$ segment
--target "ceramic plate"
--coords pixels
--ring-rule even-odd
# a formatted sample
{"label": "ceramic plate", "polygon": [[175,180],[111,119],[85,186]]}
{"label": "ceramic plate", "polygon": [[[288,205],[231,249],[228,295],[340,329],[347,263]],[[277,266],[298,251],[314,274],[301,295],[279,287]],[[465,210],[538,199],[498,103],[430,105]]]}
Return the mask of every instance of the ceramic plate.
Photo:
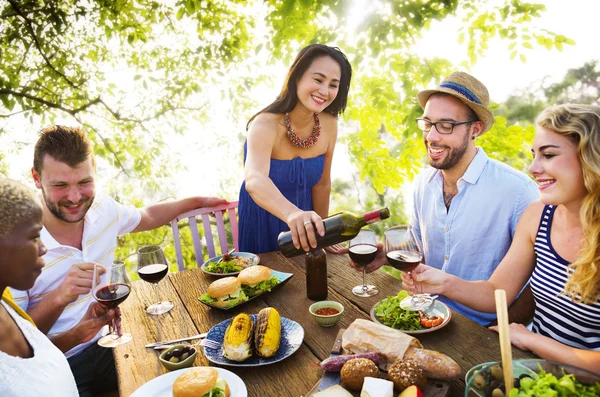
{"label": "ceramic plate", "polygon": [[[228,359],[223,356],[223,350],[222,346],[218,349],[210,349],[204,346],[204,354],[209,361],[216,364],[230,366],[260,366],[275,363],[283,360],[293,354],[302,344],[304,335],[304,331],[301,325],[294,321],[281,316],[281,339],[279,348],[277,354],[270,358],[262,358],[255,355],[242,362],[233,361]],[[214,326],[208,333],[206,339],[217,341],[222,345],[224,339],[225,331],[233,319],[228,319]],[[254,314],[250,316],[254,322],[256,319],[257,315]]]}
{"label": "ceramic plate", "polygon": [[[181,374],[194,368],[195,367],[190,367],[167,373],[160,376],[146,383],[136,390],[130,397],[172,397],[172,386],[174,382]],[[227,383],[230,389],[230,397],[247,397],[247,390],[245,385],[241,378],[235,374],[223,368],[213,367],[219,372],[219,377],[224,379]]]}
{"label": "ceramic plate", "polygon": [[[444,318],[443,322],[439,325],[434,327],[429,328],[425,328],[418,330],[405,330],[399,329],[404,333],[413,335],[432,332],[442,328],[448,324],[451,318],[452,313],[449,307],[445,304],[437,300],[434,300],[432,305],[428,309],[424,310],[426,314],[438,316]],[[373,306],[370,312],[370,316],[373,321],[381,324],[380,320],[379,320],[375,314],[376,307],[383,302],[384,302],[388,299],[384,299]]]}
{"label": "ceramic plate", "polygon": [[[213,262],[218,262],[224,255],[219,255],[208,260],[201,266],[201,270],[205,273],[214,276],[222,277],[229,276],[234,276],[239,274],[239,272],[223,273],[208,272],[205,268],[206,265]],[[237,256],[244,258],[248,258],[252,260],[251,264],[245,267],[253,266],[260,262],[260,258],[256,255],[251,253],[245,252],[233,252],[231,255],[232,257]]]}
{"label": "ceramic plate", "polygon": [[[279,281],[279,284],[272,288],[271,292],[275,290],[287,282],[293,275],[292,273],[286,273],[272,270],[272,276],[276,276]],[[262,295],[261,294],[253,296],[246,301],[233,306],[224,308],[215,306],[209,303],[204,302],[199,299],[200,302],[208,306],[216,309],[225,310],[229,310],[244,304]],[[269,293],[268,291],[264,293]]]}

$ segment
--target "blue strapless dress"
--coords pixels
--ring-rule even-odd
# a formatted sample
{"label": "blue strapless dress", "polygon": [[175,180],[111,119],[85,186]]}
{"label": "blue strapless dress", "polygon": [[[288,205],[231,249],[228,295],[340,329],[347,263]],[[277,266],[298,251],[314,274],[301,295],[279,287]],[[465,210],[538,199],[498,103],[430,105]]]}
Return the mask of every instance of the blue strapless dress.
{"label": "blue strapless dress", "polygon": [[[312,189],[321,179],[324,168],[324,154],[316,157],[304,159],[300,157],[289,160],[283,160],[271,159],[269,177],[285,198],[301,209],[307,211],[313,211]],[[239,247],[241,252],[261,253],[279,250],[277,239],[280,232],[289,230],[287,224],[257,205],[245,189],[245,183],[243,183],[240,190],[238,208],[239,234],[238,233]],[[244,147],[244,164],[246,160],[247,146],[245,142]]]}

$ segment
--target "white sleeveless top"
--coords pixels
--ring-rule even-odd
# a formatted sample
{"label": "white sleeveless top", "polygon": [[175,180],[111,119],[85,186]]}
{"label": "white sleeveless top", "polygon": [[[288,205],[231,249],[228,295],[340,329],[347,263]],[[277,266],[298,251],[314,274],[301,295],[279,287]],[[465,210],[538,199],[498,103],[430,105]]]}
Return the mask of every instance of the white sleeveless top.
{"label": "white sleeveless top", "polygon": [[17,396],[29,396],[60,397],[79,396],[75,381],[68,363],[63,353],[41,332],[29,322],[21,317],[2,300],[3,305],[14,320],[33,349],[34,356],[26,359],[12,356],[0,351],[0,396],[4,397]]}

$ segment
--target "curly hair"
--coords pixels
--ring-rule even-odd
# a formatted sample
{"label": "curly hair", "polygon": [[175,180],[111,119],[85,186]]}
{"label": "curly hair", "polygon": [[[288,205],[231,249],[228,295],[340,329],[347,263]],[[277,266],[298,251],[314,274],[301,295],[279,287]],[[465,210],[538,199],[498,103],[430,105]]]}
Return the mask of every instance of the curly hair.
{"label": "curly hair", "polygon": [[0,178],[0,239],[5,238],[10,235],[14,228],[22,223],[28,217],[32,215],[33,211],[41,211],[41,205],[34,192],[19,182],[5,178]]}
{"label": "curly hair", "polygon": [[588,193],[583,201],[580,211],[583,233],[582,245],[576,259],[569,267],[570,276],[567,281],[563,292],[575,302],[586,303],[593,303],[600,299],[600,157],[600,106],[577,104],[565,104],[547,108],[538,117],[536,122],[540,127],[548,129],[571,140],[578,148],[578,154],[582,167],[584,183]]}

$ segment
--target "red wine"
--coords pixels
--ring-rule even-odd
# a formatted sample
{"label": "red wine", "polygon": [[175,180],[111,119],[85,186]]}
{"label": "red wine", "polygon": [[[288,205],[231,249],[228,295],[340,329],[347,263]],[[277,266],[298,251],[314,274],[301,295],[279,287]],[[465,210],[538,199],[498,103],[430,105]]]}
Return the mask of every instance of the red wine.
{"label": "red wine", "polygon": [[127,298],[130,293],[130,286],[126,284],[116,283],[118,284],[109,284],[102,287],[98,289],[95,293],[96,298],[98,302],[106,306],[113,308],[117,307],[121,303]]}
{"label": "red wine", "polygon": [[[370,212],[362,216],[357,216],[348,212],[342,212],[323,219],[325,230],[325,235],[320,237],[317,233],[317,245],[316,249],[324,248],[339,243],[350,240],[357,236],[363,226],[389,218],[391,212],[386,208]],[[278,237],[278,244],[282,254],[287,257],[290,257],[306,253],[301,246],[298,250],[293,244],[292,234],[289,231],[280,233]]]}
{"label": "red wine", "polygon": [[138,276],[145,281],[152,283],[157,283],[163,278],[164,278],[168,271],[168,266],[165,264],[151,264],[143,267],[138,267]]}
{"label": "red wine", "polygon": [[369,244],[359,244],[349,248],[349,255],[352,260],[353,261],[360,266],[366,266],[375,260],[377,253],[377,247]]}
{"label": "red wine", "polygon": [[395,250],[387,253],[388,263],[393,267],[397,269],[402,271],[409,272],[413,270],[421,263],[422,259],[422,254],[416,251],[402,250]]}

